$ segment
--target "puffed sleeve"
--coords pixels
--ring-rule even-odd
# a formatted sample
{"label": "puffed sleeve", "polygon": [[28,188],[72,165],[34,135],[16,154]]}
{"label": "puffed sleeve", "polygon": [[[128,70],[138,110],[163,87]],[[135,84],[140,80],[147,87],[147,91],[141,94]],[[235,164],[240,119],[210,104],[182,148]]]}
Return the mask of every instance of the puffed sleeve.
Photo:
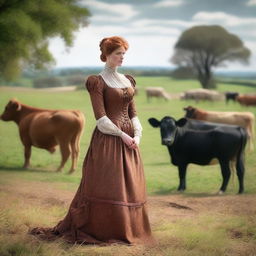
{"label": "puffed sleeve", "polygon": [[[130,119],[131,119],[137,116],[137,112],[136,111],[134,99],[131,99],[133,100],[129,103],[128,110],[128,114]],[[130,81],[133,88],[135,91],[136,82],[132,76],[128,75],[126,75],[126,76]]]}
{"label": "puffed sleeve", "polygon": [[92,105],[94,113],[96,120],[106,115],[105,111],[103,95],[104,88],[104,84],[100,81],[99,77],[95,75],[92,75],[88,77],[85,83],[85,85],[90,95]]}

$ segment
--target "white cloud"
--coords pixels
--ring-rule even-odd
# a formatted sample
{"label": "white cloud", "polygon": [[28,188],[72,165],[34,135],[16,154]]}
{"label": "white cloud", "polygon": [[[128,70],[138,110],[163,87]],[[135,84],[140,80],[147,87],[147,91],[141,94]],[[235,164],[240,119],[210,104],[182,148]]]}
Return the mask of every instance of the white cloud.
{"label": "white cloud", "polygon": [[152,26],[148,27],[142,27],[134,29],[131,29],[130,32],[132,34],[139,34],[144,35],[142,34],[147,34],[151,36],[153,35],[158,36],[160,35],[165,36],[170,36],[170,35],[174,36],[178,36],[180,34],[180,30],[173,28],[168,28],[160,26]]}
{"label": "white cloud", "polygon": [[[254,41],[245,41],[244,43],[246,47],[247,47],[251,50],[250,65],[252,70],[255,71],[256,63],[256,52],[253,50],[256,49],[256,42]],[[247,68],[248,70],[248,66],[244,66]]]}
{"label": "white cloud", "polygon": [[255,6],[256,4],[256,0],[250,0],[245,4],[248,6]]}
{"label": "white cloud", "polygon": [[159,8],[166,7],[176,7],[184,4],[183,0],[163,0],[153,5],[153,7]]}
{"label": "white cloud", "polygon": [[225,26],[233,27],[236,26],[243,26],[247,25],[253,27],[251,26],[256,26],[256,18],[241,18],[237,16],[232,15],[222,12],[198,12],[193,16],[192,20],[203,23],[212,24],[219,24]]}
{"label": "white cloud", "polygon": [[[66,52],[64,44],[60,38],[56,38],[50,41],[50,49],[57,61],[57,67],[104,66],[99,57],[100,56],[99,43],[102,38],[115,35],[122,36],[128,40],[130,48],[126,54],[124,66],[171,66],[169,60],[173,53],[173,48],[183,30],[196,25],[205,24],[219,24],[225,27],[231,32],[239,35],[244,42],[246,46],[252,50],[251,66],[243,66],[238,63],[229,63],[227,67],[248,70],[256,67],[256,44],[254,38],[256,39],[256,18],[252,17],[239,17],[223,12],[197,12],[191,20],[155,19],[147,18],[143,19],[139,19],[136,7],[128,4],[111,4],[103,2],[100,0],[82,0],[81,2],[91,10],[92,14],[91,21],[88,27],[82,29],[76,33],[76,38],[72,47]],[[173,1],[154,1],[160,6],[173,6],[184,3],[183,1]]]}
{"label": "white cloud", "polygon": [[154,25],[165,26],[169,26],[185,28],[190,27],[196,24],[195,22],[179,20],[154,19],[140,19],[142,20],[138,20],[132,23],[135,26],[150,26]]}
{"label": "white cloud", "polygon": [[[99,10],[103,10],[106,15],[101,16],[104,17],[108,17],[107,19],[108,21],[111,16],[108,15],[108,13],[116,15],[116,20],[127,20],[133,17],[138,14],[138,11],[135,10],[132,5],[126,4],[113,4],[102,2],[95,0],[81,0],[80,3],[83,4],[93,10],[94,9]],[[100,16],[100,15],[95,14],[93,15],[101,17]]]}
{"label": "white cloud", "polygon": [[90,19],[90,23],[93,24],[95,22],[99,22],[103,24],[108,24],[110,22],[116,22],[116,23],[124,21],[126,19],[125,17],[117,16],[100,15],[96,15],[94,16]]}

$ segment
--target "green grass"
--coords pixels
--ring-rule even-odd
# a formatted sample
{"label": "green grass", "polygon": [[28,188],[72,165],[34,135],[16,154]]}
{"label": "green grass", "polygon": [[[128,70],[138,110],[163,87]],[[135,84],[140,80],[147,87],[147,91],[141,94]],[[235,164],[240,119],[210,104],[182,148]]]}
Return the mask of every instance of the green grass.
{"label": "green grass", "polygon": [[[1,113],[9,99],[15,97],[25,104],[43,108],[56,109],[79,109],[85,114],[86,120],[85,130],[81,142],[81,149],[78,167],[74,175],[67,175],[71,162],[66,163],[63,173],[54,173],[60,161],[60,155],[58,150],[52,155],[45,151],[37,148],[32,148],[31,167],[27,170],[22,169],[23,161],[23,147],[20,140],[16,123],[0,121],[0,256],[15,255],[93,255],[194,255],[198,256],[209,255],[256,255],[255,241],[256,221],[254,217],[219,214],[215,216],[211,215],[210,209],[205,215],[199,216],[195,215],[193,219],[182,218],[173,222],[167,221],[153,223],[153,231],[158,241],[158,245],[149,249],[142,246],[131,247],[113,246],[102,248],[92,246],[84,247],[67,245],[60,241],[52,243],[43,243],[26,235],[27,228],[38,225],[43,226],[54,225],[66,213],[67,205],[43,205],[27,199],[7,193],[2,187],[37,182],[51,188],[53,187],[62,191],[76,191],[80,181],[83,160],[90,142],[92,132],[95,126],[95,121],[88,93],[84,90],[52,93],[43,92],[18,91],[0,88],[0,111]],[[256,114],[256,107],[242,107],[236,103],[230,102],[227,106],[224,102],[201,102],[197,104],[192,101],[171,100],[167,102],[159,99],[154,99],[147,104],[144,88],[150,86],[162,86],[170,93],[178,93],[190,89],[199,87],[198,82],[193,80],[176,80],[166,77],[137,77],[137,86],[139,92],[135,99],[138,113],[143,127],[143,136],[140,147],[145,171],[148,195],[153,196],[177,196],[178,174],[177,168],[170,163],[170,158],[166,147],[161,145],[159,130],[151,127],[148,122],[148,118],[153,117],[160,119],[167,114],[179,119],[184,115],[183,106],[194,105],[200,108],[219,111],[250,111]],[[205,166],[189,165],[187,175],[187,189],[181,198],[190,199],[211,196],[218,191],[222,180],[219,166]],[[255,153],[246,151],[245,197],[255,195],[256,166]],[[227,91],[237,91],[243,93],[256,92],[252,87],[233,85],[219,84],[218,90],[222,92]],[[234,184],[230,181],[225,197],[236,195],[238,189],[237,179],[235,174]],[[230,238],[229,232],[237,232],[241,237],[235,240]]]}
{"label": "green grass", "polygon": [[[35,179],[46,182],[50,181],[55,182],[68,182],[78,184],[81,176],[81,168],[82,162],[89,144],[91,135],[95,125],[95,120],[93,115],[89,97],[86,90],[82,90],[71,92],[63,92],[51,93],[45,92],[13,91],[12,89],[1,92],[0,101],[0,110],[3,110],[5,105],[10,98],[16,97],[22,102],[33,106],[54,109],[80,109],[85,114],[86,120],[85,131],[82,137],[79,164],[76,173],[72,176],[65,175],[70,165],[70,161],[66,164],[65,169],[63,174],[57,174],[50,170],[56,169],[60,161],[60,156],[59,151],[52,155],[42,149],[32,148],[31,167],[29,171],[23,170],[20,168],[23,164],[23,148],[19,138],[18,130],[16,124],[12,122],[0,122],[0,134],[1,138],[0,147],[0,168],[2,175],[19,175],[25,179]],[[201,102],[197,105],[192,101],[187,101],[173,100],[166,102],[160,99],[154,99],[147,104],[144,88],[148,86],[162,86],[170,93],[182,91],[199,86],[198,81],[188,80],[179,81],[166,77],[137,77],[137,84],[139,92],[136,98],[137,111],[143,127],[143,136],[140,147],[147,180],[147,188],[149,194],[155,194],[168,193],[176,189],[178,182],[177,168],[171,165],[169,155],[166,147],[160,144],[160,135],[159,130],[151,127],[148,122],[148,118],[153,117],[160,119],[166,115],[170,115],[178,119],[184,115],[182,108],[191,104],[204,109],[220,111],[250,111],[256,114],[256,107],[250,107],[246,108],[232,102],[227,105],[223,102]],[[213,191],[218,189],[220,185],[220,173],[219,166],[209,167],[195,166],[189,166],[188,171],[188,193],[201,193]],[[245,178],[245,183],[246,193],[255,193],[252,180],[256,179],[254,156],[254,152],[247,152],[246,161],[247,172]],[[252,87],[225,85],[219,84],[219,91],[235,90],[241,92],[252,92]],[[227,192],[234,193],[237,189],[236,185],[234,189],[230,185]]]}

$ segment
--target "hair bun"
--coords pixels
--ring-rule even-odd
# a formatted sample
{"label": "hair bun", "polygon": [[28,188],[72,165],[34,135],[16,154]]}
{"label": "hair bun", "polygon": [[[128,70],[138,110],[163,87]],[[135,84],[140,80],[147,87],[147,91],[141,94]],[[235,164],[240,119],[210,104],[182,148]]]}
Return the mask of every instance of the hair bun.
{"label": "hair bun", "polygon": [[101,61],[106,62],[106,57],[102,52],[100,56]]}

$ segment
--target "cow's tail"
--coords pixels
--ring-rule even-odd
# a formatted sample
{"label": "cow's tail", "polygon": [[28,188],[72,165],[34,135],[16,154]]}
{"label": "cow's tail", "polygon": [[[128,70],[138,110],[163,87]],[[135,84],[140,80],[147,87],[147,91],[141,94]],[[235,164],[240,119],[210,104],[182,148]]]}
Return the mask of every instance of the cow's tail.
{"label": "cow's tail", "polygon": [[240,130],[239,128],[241,135],[241,144],[237,154],[236,161],[236,163],[238,163],[240,159],[246,160],[245,159],[245,149],[248,137],[248,133],[246,132],[244,128],[240,127]]}
{"label": "cow's tail", "polygon": [[231,174],[232,185],[234,188],[234,181],[236,166],[238,161],[242,158],[244,159],[245,149],[248,137],[248,133],[246,132],[244,128],[240,127],[239,129],[241,134],[241,144],[234,159],[231,160],[229,166],[230,166]]}
{"label": "cow's tail", "polygon": [[242,136],[242,141],[240,149],[237,155],[237,160],[241,159],[240,158],[240,157],[244,157],[246,144],[248,139],[248,134],[244,128],[240,127],[240,132]]}
{"label": "cow's tail", "polygon": [[254,150],[254,141],[255,133],[254,135],[255,120],[254,115],[253,118],[252,118],[250,126],[251,126],[251,137],[250,138],[251,150]]}

